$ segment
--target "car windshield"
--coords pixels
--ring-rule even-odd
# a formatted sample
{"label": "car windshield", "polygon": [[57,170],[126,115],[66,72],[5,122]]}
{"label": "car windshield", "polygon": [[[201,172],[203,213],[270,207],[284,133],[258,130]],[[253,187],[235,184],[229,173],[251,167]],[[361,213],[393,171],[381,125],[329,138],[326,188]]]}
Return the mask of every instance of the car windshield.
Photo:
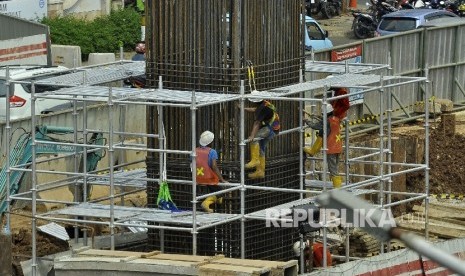
{"label": "car windshield", "polygon": [[414,18],[395,18],[387,17],[389,18],[384,18],[381,22],[379,28],[381,30],[393,32],[399,32],[411,30],[416,29],[416,19]]}
{"label": "car windshield", "polygon": [[7,89],[6,85],[5,84],[5,80],[1,79],[0,80],[0,97],[6,97]]}
{"label": "car windshield", "polygon": [[[43,85],[35,85],[35,93],[42,93],[48,91],[52,91],[57,90],[63,87],[58,86],[44,85]],[[32,84],[22,84],[23,89],[28,93],[31,93],[32,88],[31,85]]]}
{"label": "car windshield", "polygon": [[324,40],[325,38],[320,30],[316,24],[312,22],[307,22],[306,25],[309,38],[313,40]]}

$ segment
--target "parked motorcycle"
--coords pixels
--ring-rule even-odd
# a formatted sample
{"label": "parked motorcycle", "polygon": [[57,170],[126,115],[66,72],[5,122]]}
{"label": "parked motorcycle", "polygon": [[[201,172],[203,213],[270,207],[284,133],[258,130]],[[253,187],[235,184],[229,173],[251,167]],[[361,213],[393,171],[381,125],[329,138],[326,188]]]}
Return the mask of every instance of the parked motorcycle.
{"label": "parked motorcycle", "polygon": [[458,7],[458,11],[460,16],[463,17],[465,16],[465,2],[464,0],[460,0],[456,2]]}
{"label": "parked motorcycle", "polygon": [[375,32],[377,27],[377,21],[373,16],[372,14],[357,12],[353,12],[352,15],[354,16],[354,20],[352,26],[353,31],[356,38],[363,39],[374,37]]}
{"label": "parked motorcycle", "polygon": [[324,17],[329,19],[333,17],[333,16],[340,15],[342,11],[342,0],[306,0],[305,2],[306,12],[308,16],[316,15],[317,14],[321,12]]}
{"label": "parked motorcycle", "polygon": [[[366,3],[369,7],[367,8],[368,13],[356,12],[352,12],[352,16],[354,17],[354,21],[352,23],[352,29],[356,38],[363,39],[367,38],[374,37],[376,29],[380,20],[383,15],[394,12],[399,10],[393,6],[394,5],[387,2],[382,1],[370,0],[371,4]],[[402,2],[398,4],[402,7]]]}
{"label": "parked motorcycle", "polygon": [[316,15],[320,12],[321,8],[321,1],[319,0],[306,0],[305,2],[306,12],[307,16],[311,16]]}
{"label": "parked motorcycle", "polygon": [[339,16],[341,14],[342,10],[342,0],[326,0],[321,2],[321,12],[323,16],[329,19],[335,16]]}
{"label": "parked motorcycle", "polygon": [[355,36],[360,39],[364,39],[374,37],[377,26],[382,16],[391,12],[399,10],[392,5],[386,2],[373,0],[370,0],[371,3],[368,8],[368,13],[354,12],[351,14],[354,16],[354,20],[352,26],[353,31]]}

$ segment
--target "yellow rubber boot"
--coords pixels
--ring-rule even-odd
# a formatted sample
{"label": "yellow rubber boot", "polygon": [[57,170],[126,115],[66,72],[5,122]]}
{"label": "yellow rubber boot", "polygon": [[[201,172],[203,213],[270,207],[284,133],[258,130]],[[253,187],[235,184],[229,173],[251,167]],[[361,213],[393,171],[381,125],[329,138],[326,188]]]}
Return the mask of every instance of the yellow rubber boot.
{"label": "yellow rubber boot", "polygon": [[316,155],[320,150],[322,146],[323,142],[322,137],[318,136],[317,137],[313,145],[308,147],[304,147],[304,152],[309,155],[312,156]]}
{"label": "yellow rubber boot", "polygon": [[259,158],[260,164],[256,167],[256,171],[253,173],[248,174],[249,178],[254,179],[264,178],[265,176],[265,170],[266,160],[264,156],[260,156]]}
{"label": "yellow rubber boot", "polygon": [[257,167],[260,163],[259,158],[260,151],[259,147],[259,143],[251,143],[250,146],[251,161],[245,165],[245,168],[248,169]]}
{"label": "yellow rubber boot", "polygon": [[333,187],[337,189],[340,188],[341,188],[342,184],[342,177],[340,176],[334,176],[332,177]]}
{"label": "yellow rubber boot", "polygon": [[209,207],[211,206],[211,205],[216,203],[217,197],[215,196],[208,196],[201,204],[201,206],[205,212],[212,213],[215,211]]}

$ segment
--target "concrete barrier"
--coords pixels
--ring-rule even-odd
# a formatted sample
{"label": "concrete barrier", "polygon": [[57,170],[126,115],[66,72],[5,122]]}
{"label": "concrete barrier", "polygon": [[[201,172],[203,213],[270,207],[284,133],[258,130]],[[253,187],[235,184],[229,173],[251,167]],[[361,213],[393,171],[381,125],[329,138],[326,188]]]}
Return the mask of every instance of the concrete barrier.
{"label": "concrete barrier", "polygon": [[82,66],[81,52],[81,48],[79,46],[65,45],[51,45],[52,60],[52,64],[55,65],[66,66],[64,67],[71,68],[78,67]]}
{"label": "concrete barrier", "polygon": [[91,53],[89,54],[88,65],[94,65],[113,62],[115,61],[115,54],[113,53]]}

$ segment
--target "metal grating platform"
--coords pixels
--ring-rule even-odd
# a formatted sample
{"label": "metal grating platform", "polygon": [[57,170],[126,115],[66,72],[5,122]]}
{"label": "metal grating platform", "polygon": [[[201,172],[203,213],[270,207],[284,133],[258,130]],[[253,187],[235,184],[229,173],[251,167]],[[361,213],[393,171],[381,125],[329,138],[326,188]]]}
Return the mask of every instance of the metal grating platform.
{"label": "metal grating platform", "polygon": [[[146,169],[137,169],[126,171],[115,171],[113,175],[115,180],[113,180],[114,186],[118,186],[131,187],[141,188],[146,187],[147,180],[143,180],[147,178]],[[88,184],[97,185],[109,185],[109,177],[108,173],[103,175],[94,177],[90,177],[86,180]],[[82,183],[82,179],[80,182]]]}
{"label": "metal grating platform", "polygon": [[308,180],[305,180],[305,186],[308,188],[318,188],[322,189],[326,187],[326,189],[332,189],[333,187],[332,181],[311,180],[306,179]]}
{"label": "metal grating platform", "polygon": [[[291,215],[292,213],[291,209],[294,207],[307,204],[314,203],[315,201],[315,197],[309,197],[307,198],[301,199],[269,208],[248,214],[246,217],[255,219],[259,219],[264,220],[269,219],[269,215],[266,214],[272,214],[278,210],[282,216]],[[371,193],[371,190],[357,189],[348,190],[355,195],[360,195],[367,194]]]}
{"label": "metal grating platform", "polygon": [[67,73],[64,74],[60,72],[61,75],[48,77],[35,82],[38,84],[67,86],[92,85],[96,85],[121,80],[125,79],[131,76],[140,76],[145,74],[145,62],[141,61],[120,61],[120,62],[95,66],[81,67],[71,70]]}
{"label": "metal grating platform", "polygon": [[[393,82],[397,81],[402,82],[408,81],[413,82],[419,82],[425,80],[425,78],[417,77],[381,76],[380,75],[342,74],[329,79],[321,79],[292,85],[267,91],[267,97],[271,98],[276,97],[285,97],[317,89],[322,89],[328,86],[363,87],[368,87],[375,84],[378,85],[381,79],[385,81]],[[126,88],[112,88],[111,92],[112,97],[124,102],[139,102],[144,103],[148,101],[168,103],[188,104],[192,103],[193,92],[189,91],[164,89],[148,89]],[[110,95],[110,88],[99,86],[80,86],[76,87],[64,88],[59,90],[42,93],[37,95],[38,98],[48,98],[68,96],[70,100],[73,96],[82,97],[104,102]],[[215,103],[231,101],[240,99],[240,95],[236,94],[223,94],[204,92],[195,92],[196,105],[207,105]],[[245,98],[252,97],[248,93]]]}
{"label": "metal grating platform", "polygon": [[[192,103],[192,92],[180,90],[158,89],[123,88],[122,88],[111,88],[111,98],[123,101],[128,101],[144,103],[148,101],[168,103],[188,104]],[[110,95],[110,91],[108,87],[98,86],[79,86],[77,87],[63,88],[59,90],[42,93],[37,95],[37,98],[51,98],[56,97],[61,99],[72,100],[74,96],[79,97],[85,97],[97,101],[106,102]],[[225,102],[235,100],[241,98],[236,94],[221,94],[205,92],[195,92],[196,102],[197,105]]]}
{"label": "metal grating platform", "polygon": [[[191,211],[173,212],[165,210],[147,208],[127,207],[114,205],[113,210],[115,220],[121,222],[130,220],[133,221],[143,221],[188,227],[193,226],[193,216]],[[59,215],[89,217],[95,218],[110,219],[110,205],[106,205],[91,203],[83,203],[78,205],[52,211],[43,214],[43,216],[55,216]],[[234,214],[210,213],[198,212],[196,218],[197,226],[206,226],[226,220],[232,220],[235,218],[239,219],[240,215]]]}
{"label": "metal grating platform", "polygon": [[305,72],[326,73],[340,74],[349,73],[366,73],[389,68],[389,65],[381,64],[374,64],[354,63],[350,63],[346,64],[345,62],[326,62],[306,60],[305,65]]}

